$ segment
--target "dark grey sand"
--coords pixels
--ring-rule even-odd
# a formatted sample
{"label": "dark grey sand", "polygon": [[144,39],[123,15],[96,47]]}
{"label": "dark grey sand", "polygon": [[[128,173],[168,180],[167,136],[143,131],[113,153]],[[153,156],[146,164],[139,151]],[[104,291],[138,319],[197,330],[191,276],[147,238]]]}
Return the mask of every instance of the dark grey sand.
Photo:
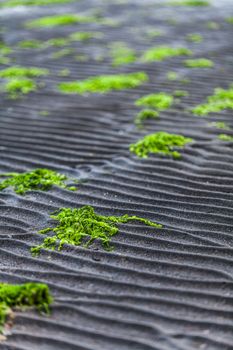
{"label": "dark grey sand", "polygon": [[[55,188],[48,192],[33,191],[22,197],[7,189],[0,193],[0,280],[7,282],[39,281],[48,283],[55,297],[51,317],[43,317],[32,311],[16,313],[14,325],[6,342],[0,344],[0,349],[9,350],[166,350],[228,350],[233,348],[233,211],[232,176],[233,164],[232,143],[219,141],[216,136],[222,131],[208,125],[211,121],[225,121],[233,128],[232,111],[225,112],[204,118],[194,117],[187,109],[201,103],[217,86],[227,88],[232,81],[232,26],[225,22],[225,18],[233,15],[232,2],[218,2],[217,7],[191,8],[164,7],[155,2],[93,1],[88,0],[62,6],[11,9],[0,12],[1,27],[6,29],[2,36],[14,50],[15,64],[50,68],[51,74],[41,80],[46,86],[20,100],[10,100],[1,92],[0,119],[0,172],[24,171],[39,167],[47,167],[88,181],[81,184],[77,193]],[[48,225],[50,212],[62,206],[79,207],[88,204],[93,205],[99,213],[110,215],[135,214],[162,223],[165,229],[161,230],[132,224],[122,226],[119,234],[113,238],[115,248],[114,252],[106,252],[97,243],[90,249],[67,247],[61,252],[43,252],[39,258],[32,258],[28,249],[42,240],[36,231]],[[194,57],[211,58],[215,63],[215,69],[190,69],[182,67],[183,56],[159,63],[146,64],[138,63],[113,69],[109,59],[95,60],[98,56],[107,54],[106,44],[113,41],[124,41],[139,51],[161,44],[188,47],[194,51]],[[150,82],[137,89],[90,96],[63,95],[55,89],[58,82],[85,78],[94,75],[145,70],[150,75]],[[142,161],[129,154],[128,145],[143,135],[162,130],[195,138],[195,143],[185,148],[180,161],[154,156]],[[15,47],[19,40],[61,37],[78,30],[98,30],[105,34],[104,39],[96,39],[88,43],[72,43],[76,55],[87,54],[91,58],[86,62],[77,62],[72,55],[53,60],[50,56],[56,49],[38,50],[22,50]],[[138,110],[134,105],[135,99],[147,93],[163,91],[170,93],[178,89],[187,90],[190,94],[168,111],[162,113],[160,119],[146,123],[146,129],[137,131],[132,122]],[[103,15],[121,21],[120,26],[110,27],[94,24],[87,24],[49,29],[25,30],[21,24],[26,20],[49,14],[76,12],[88,12],[100,9]],[[191,79],[189,84],[165,79],[168,71],[176,71],[185,79]],[[164,30],[164,36],[148,39],[142,34],[146,28]],[[189,33],[201,33],[205,40],[198,44],[187,42],[184,37]],[[218,31],[206,28],[207,21],[220,23]],[[65,68],[71,69],[71,77],[59,77],[58,72]],[[48,110],[50,115],[41,116],[38,112]]]}

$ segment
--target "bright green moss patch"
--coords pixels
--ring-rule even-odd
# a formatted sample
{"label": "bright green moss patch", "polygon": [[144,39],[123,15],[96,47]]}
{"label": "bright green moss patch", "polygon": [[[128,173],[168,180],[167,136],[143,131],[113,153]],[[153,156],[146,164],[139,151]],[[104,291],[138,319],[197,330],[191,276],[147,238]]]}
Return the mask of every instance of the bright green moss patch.
{"label": "bright green moss patch", "polygon": [[176,90],[173,92],[173,96],[176,97],[184,97],[189,95],[189,93],[187,91],[183,90]]}
{"label": "bright green moss patch", "polygon": [[212,68],[214,65],[213,61],[212,61],[208,59],[202,58],[198,58],[200,59],[189,59],[184,61],[185,66],[189,68]]}
{"label": "bright green moss patch", "polygon": [[233,85],[228,89],[216,88],[214,92],[214,95],[208,97],[206,103],[199,105],[192,110],[193,114],[200,115],[198,116],[203,116],[208,115],[208,114],[213,112],[214,113],[221,112],[222,110],[233,109]]}
{"label": "bright green moss patch", "polygon": [[141,111],[137,114],[137,115],[135,119],[135,123],[138,127],[142,127],[144,121],[148,119],[154,119],[158,118],[159,114],[158,112],[152,109],[145,109]]}
{"label": "bright green moss patch", "polygon": [[114,90],[118,90],[134,88],[142,84],[148,80],[148,76],[143,72],[137,72],[135,73],[122,74],[114,75],[107,75],[92,77],[82,81],[70,82],[60,83],[58,86],[59,90],[65,93],[72,93],[83,94],[88,92],[91,93],[105,93]]}
{"label": "bright green moss patch", "polygon": [[151,134],[146,136],[137,142],[133,144],[131,144],[129,148],[131,152],[136,154],[138,157],[147,158],[150,153],[158,154],[166,156],[171,156],[176,159],[181,158],[181,154],[173,148],[182,148],[188,143],[194,141],[190,138],[185,137],[181,135],[171,134],[164,132],[156,132],[158,133]]}
{"label": "bright green moss patch", "polygon": [[198,43],[202,42],[203,40],[203,39],[202,35],[195,33],[190,33],[192,34],[188,34],[186,37],[187,40],[191,42]]}
{"label": "bright green moss patch", "polygon": [[31,39],[33,40],[28,40],[20,41],[18,44],[18,45],[20,48],[31,49],[35,49],[43,47],[43,42],[39,40]]}
{"label": "bright green moss patch", "polygon": [[21,78],[14,78],[5,84],[3,90],[7,92],[10,96],[12,98],[16,98],[20,96],[20,95],[24,95],[37,90],[37,85],[33,80]]}
{"label": "bright green moss patch", "polygon": [[157,110],[165,110],[169,108],[172,105],[173,101],[173,96],[165,93],[163,92],[158,92],[160,93],[146,95],[136,100],[135,104],[138,106],[144,106],[156,109]]}
{"label": "bright green moss patch", "polygon": [[7,177],[6,179],[0,182],[0,191],[11,186],[17,194],[24,195],[27,191],[34,190],[48,191],[53,185],[55,185],[61,188],[65,188],[71,190],[76,190],[76,187],[71,187],[67,185],[65,181],[68,180],[67,176],[48,169],[37,169],[29,172],[19,173],[9,173],[1,174],[0,177]]}
{"label": "bright green moss patch", "polygon": [[186,48],[180,47],[178,48],[166,46],[159,46],[149,49],[143,54],[141,59],[145,62],[162,61],[169,58],[179,56],[188,56],[192,55],[192,51]]}
{"label": "bright green moss patch", "polygon": [[127,214],[119,217],[115,216],[106,216],[97,214],[92,206],[84,206],[79,209],[63,208],[56,213],[50,216],[50,217],[58,222],[57,226],[54,228],[50,227],[42,230],[38,233],[44,234],[48,232],[53,232],[54,235],[45,238],[42,244],[32,248],[31,251],[33,255],[38,255],[42,249],[54,250],[58,245],[58,250],[62,249],[64,244],[68,244],[76,246],[81,245],[88,248],[95,240],[99,240],[104,248],[108,250],[112,248],[110,244],[111,238],[119,232],[118,224],[128,223],[130,221],[139,221],[146,225],[158,228],[162,228],[162,225],[153,222],[146,219],[135,216],[128,216]]}
{"label": "bright green moss patch", "polygon": [[214,128],[221,129],[230,130],[230,127],[224,122],[212,122],[208,124],[210,125],[208,126],[216,127]]}
{"label": "bright green moss patch", "polygon": [[15,285],[11,284],[4,283],[0,283],[0,331],[2,331],[4,325],[7,320],[7,316],[12,312],[12,308],[15,308],[23,310],[28,307],[34,307],[40,312],[49,313],[49,307],[53,300],[48,287],[46,284],[34,283],[28,283]]}
{"label": "bright green moss patch", "polygon": [[11,67],[10,67],[0,71],[0,78],[14,79],[17,78],[34,78],[47,75],[50,72],[46,69],[38,68],[32,67],[34,68],[23,67],[17,66],[13,66]]}
{"label": "bright green moss patch", "polygon": [[103,34],[100,32],[75,32],[69,35],[70,42],[71,41],[87,41],[93,39],[98,39],[103,37]]}
{"label": "bright green moss patch", "polygon": [[229,142],[233,142],[233,136],[225,134],[220,134],[218,137],[220,140]]}
{"label": "bright green moss patch", "polygon": [[33,20],[27,21],[25,25],[29,28],[44,27],[50,27],[63,26],[81,23],[86,23],[95,22],[96,18],[86,16],[71,14],[65,14],[61,15],[58,15],[43,17]]}
{"label": "bright green moss patch", "polygon": [[135,51],[127,46],[126,44],[122,43],[116,43],[112,45],[111,46],[110,55],[112,58],[112,65],[114,66],[118,66],[132,63],[136,61],[137,57]]}
{"label": "bright green moss patch", "polygon": [[203,0],[174,0],[175,1],[171,1],[170,0],[169,5],[176,6],[208,6],[210,5],[209,1]]}
{"label": "bright green moss patch", "polygon": [[26,6],[42,6],[59,4],[63,4],[74,1],[75,0],[8,0],[0,4],[0,8],[3,7],[9,7]]}

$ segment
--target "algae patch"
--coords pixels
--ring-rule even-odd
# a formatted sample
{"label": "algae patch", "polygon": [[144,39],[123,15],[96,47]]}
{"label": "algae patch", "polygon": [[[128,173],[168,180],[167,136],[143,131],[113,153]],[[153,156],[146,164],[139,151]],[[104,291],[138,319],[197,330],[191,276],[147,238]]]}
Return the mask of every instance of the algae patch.
{"label": "algae patch", "polygon": [[0,4],[0,8],[10,7],[25,6],[44,6],[58,4],[63,4],[75,1],[73,0],[8,0],[3,3]]}
{"label": "algae patch", "polygon": [[229,142],[233,142],[233,136],[225,134],[220,134],[218,137],[220,140]]}
{"label": "algae patch", "polygon": [[0,283],[0,331],[2,331],[3,327],[7,320],[7,316],[12,313],[12,308],[18,308],[22,310],[29,307],[34,307],[40,312],[49,313],[49,307],[53,300],[48,287],[46,284],[34,283],[28,283],[15,285],[6,283]]}
{"label": "algae patch", "polygon": [[191,33],[186,36],[187,41],[193,42],[195,43],[199,43],[203,41],[203,39],[202,35],[201,35],[197,33]]}
{"label": "algae patch", "polygon": [[189,6],[193,7],[198,6],[208,6],[210,5],[209,1],[205,0],[174,0],[169,2],[169,5],[174,6]]}
{"label": "algae patch", "polygon": [[192,55],[192,51],[186,48],[182,47],[176,47],[162,46],[158,46],[156,47],[148,49],[142,56],[141,59],[144,63],[145,62],[162,61],[169,58],[173,57],[182,56],[188,56]]}
{"label": "algae patch", "polygon": [[127,46],[126,44],[122,43],[113,43],[115,44],[111,45],[110,51],[110,55],[112,59],[112,65],[116,67],[117,66],[133,63],[136,61],[137,57],[135,51]]}
{"label": "algae patch", "polygon": [[42,244],[32,248],[31,251],[33,255],[38,255],[42,249],[54,250],[57,246],[59,251],[63,248],[64,244],[68,244],[76,246],[80,246],[89,247],[95,240],[99,240],[104,248],[108,250],[112,248],[110,244],[112,237],[119,232],[118,224],[123,224],[131,221],[140,222],[146,225],[158,228],[162,228],[162,225],[156,223],[140,217],[127,215],[119,216],[106,216],[97,214],[92,206],[84,206],[78,209],[62,208],[57,212],[51,215],[51,218],[57,221],[57,225],[55,228],[51,227],[39,231],[40,234],[44,234],[48,232],[54,233],[54,235],[45,238]]}
{"label": "algae patch", "polygon": [[13,66],[11,67],[10,67],[0,71],[0,78],[14,79],[15,78],[34,78],[44,76],[48,74],[50,72],[46,69],[33,67],[27,67]]}
{"label": "algae patch", "polygon": [[48,169],[37,169],[29,172],[19,173],[8,173],[0,174],[0,177],[6,177],[6,179],[0,182],[0,191],[11,186],[17,194],[24,195],[27,191],[34,190],[39,190],[46,191],[50,189],[53,185],[70,190],[76,190],[76,187],[72,186],[68,186],[65,181],[68,180],[67,176]]}
{"label": "algae patch", "polygon": [[144,121],[148,119],[157,119],[159,117],[159,113],[156,111],[152,109],[145,109],[141,111],[137,114],[137,115],[135,119],[135,123],[139,128],[142,127]]}
{"label": "algae patch", "polygon": [[156,109],[157,110],[165,110],[169,108],[172,105],[173,101],[173,96],[163,92],[160,92],[158,93],[146,95],[140,98],[135,102],[136,106],[144,106]]}
{"label": "algae patch", "polygon": [[142,84],[147,81],[148,81],[148,77],[146,73],[142,72],[138,72],[134,73],[123,74],[113,75],[106,75],[91,77],[85,80],[79,81],[59,83],[58,87],[61,92],[68,93],[72,93],[83,94],[88,92],[91,93],[106,93],[110,91],[115,90],[129,89],[134,88]]}
{"label": "algae patch", "polygon": [[196,59],[189,59],[184,61],[184,65],[189,68],[213,68],[214,66],[214,62],[209,59],[203,58],[200,58]]}
{"label": "algae patch", "polygon": [[58,15],[42,17],[40,18],[28,21],[25,23],[26,27],[30,28],[45,27],[51,27],[64,26],[76,24],[81,23],[86,23],[95,22],[96,18],[88,16],[72,14],[65,14],[61,15]]}
{"label": "algae patch", "polygon": [[171,133],[163,132],[163,131],[148,135],[144,137],[137,142],[133,144],[131,144],[129,148],[131,152],[136,154],[139,157],[143,158],[147,158],[149,153],[159,154],[166,156],[171,156],[176,159],[181,159],[181,154],[177,151],[173,149],[178,148],[183,148],[187,144],[193,141],[191,138],[184,137],[183,135],[169,134]]}

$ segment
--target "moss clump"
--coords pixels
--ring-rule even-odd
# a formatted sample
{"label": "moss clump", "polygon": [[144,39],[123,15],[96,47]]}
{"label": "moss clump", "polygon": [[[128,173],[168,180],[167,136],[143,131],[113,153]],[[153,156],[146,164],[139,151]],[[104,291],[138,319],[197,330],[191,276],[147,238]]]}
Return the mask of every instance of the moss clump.
{"label": "moss clump", "polygon": [[125,89],[134,88],[140,85],[148,80],[148,76],[143,72],[138,72],[134,73],[114,75],[107,75],[92,77],[82,81],[70,82],[61,83],[57,86],[62,92],[67,93],[72,93],[83,94],[87,92],[92,93],[105,93],[114,90],[120,90]]}
{"label": "moss clump", "polygon": [[84,206],[79,209],[63,208],[50,216],[54,220],[58,221],[58,225],[54,228],[49,227],[40,231],[39,233],[44,234],[48,232],[55,232],[52,237],[46,237],[41,245],[32,248],[31,251],[33,255],[38,255],[42,248],[54,250],[58,243],[58,250],[62,249],[64,244],[68,244],[76,246],[83,245],[81,246],[87,247],[91,245],[97,238],[105,249],[111,249],[110,243],[112,236],[116,235],[119,231],[117,225],[121,223],[127,223],[130,221],[138,221],[150,226],[158,228],[162,228],[162,225],[153,222],[146,219],[135,216],[128,216],[127,214],[119,217],[115,216],[108,216],[98,215],[91,206]]}
{"label": "moss clump", "polygon": [[188,56],[192,55],[192,51],[186,48],[181,47],[177,48],[166,46],[159,46],[157,47],[151,48],[149,49],[143,54],[141,59],[145,62],[162,61],[169,58],[173,57],[182,56]]}
{"label": "moss clump", "polygon": [[9,7],[26,6],[43,6],[57,4],[63,4],[74,1],[75,0],[8,0],[3,3],[0,4],[0,8],[3,7]]}
{"label": "moss clump", "polygon": [[37,169],[29,172],[19,173],[7,173],[1,174],[1,177],[6,177],[8,178],[0,182],[0,191],[11,186],[17,194],[24,195],[26,191],[33,190],[39,190],[46,191],[50,189],[54,185],[71,190],[76,190],[76,187],[70,187],[65,184],[65,181],[68,179],[67,176],[48,169]]}
{"label": "moss clump", "polygon": [[14,79],[17,78],[33,78],[47,75],[50,72],[46,69],[32,67],[28,68],[29,67],[11,66],[13,67],[10,67],[0,71],[0,78]]}
{"label": "moss clump", "polygon": [[167,79],[171,81],[175,81],[175,80],[179,79],[179,77],[178,73],[174,72],[175,71],[173,71],[167,72],[167,76],[166,74]]}
{"label": "moss clump", "polygon": [[173,149],[176,148],[182,148],[188,143],[194,141],[190,138],[185,137],[181,135],[171,134],[164,132],[159,132],[152,134],[146,136],[137,142],[130,145],[130,151],[134,153],[139,157],[143,158],[147,158],[149,153],[161,154],[162,155],[169,156],[169,155],[176,159],[181,158],[181,154]]}
{"label": "moss clump", "polygon": [[229,109],[233,109],[233,85],[228,89],[216,88],[214,92],[214,95],[208,97],[206,103],[199,105],[193,109],[192,110],[193,114],[200,115],[198,116],[203,116],[208,115],[208,114],[213,112],[214,113],[220,112],[223,110]]}
{"label": "moss clump", "polygon": [[212,21],[208,21],[210,22],[207,22],[207,28],[212,30],[216,30],[220,29],[220,24],[216,22]]}
{"label": "moss clump", "polygon": [[152,39],[153,38],[157,38],[155,37],[162,36],[164,33],[162,31],[154,29],[149,29],[151,28],[147,29],[146,28],[145,34],[148,38]]}
{"label": "moss clump", "polygon": [[31,39],[33,40],[28,40],[20,41],[18,44],[18,45],[20,48],[31,49],[35,49],[43,47],[43,42],[39,40]]}
{"label": "moss clump", "polygon": [[137,115],[135,119],[135,123],[138,127],[142,127],[144,121],[148,119],[154,119],[158,118],[159,114],[157,111],[150,109],[145,109],[141,111],[137,114]]}
{"label": "moss clump", "polygon": [[173,101],[173,96],[165,93],[163,92],[158,92],[160,93],[146,95],[136,100],[135,104],[138,106],[144,106],[148,107],[153,108],[159,111],[160,110],[165,110],[169,108],[172,105]]}
{"label": "moss clump", "polygon": [[60,70],[58,75],[62,77],[66,77],[70,75],[71,73],[69,69],[65,68],[65,69]]}
{"label": "moss clump", "polygon": [[16,78],[11,80],[4,85],[4,91],[6,91],[9,95],[12,98],[16,98],[20,96],[20,95],[24,95],[37,90],[37,85],[33,80],[27,79],[18,79]]}
{"label": "moss clump", "polygon": [[103,34],[100,32],[75,32],[69,35],[70,42],[71,41],[86,41],[97,38],[98,39],[103,37]]}
{"label": "moss clump", "polygon": [[42,17],[38,19],[32,20],[26,22],[26,26],[29,28],[44,27],[50,27],[63,26],[81,23],[88,23],[96,21],[96,18],[72,14],[64,14],[62,15],[56,15],[52,16]]}
{"label": "moss clump", "polygon": [[202,42],[203,40],[203,39],[202,35],[195,33],[190,33],[192,34],[188,34],[186,37],[187,40],[191,42],[198,43]]}
{"label": "moss clump", "polygon": [[135,62],[137,58],[134,50],[128,47],[123,43],[115,43],[111,48],[110,55],[112,58],[112,65],[116,67],[117,66],[128,64]]}
{"label": "moss clump", "polygon": [[53,300],[48,287],[46,284],[34,283],[29,283],[16,285],[4,283],[0,283],[0,331],[2,331],[8,315],[12,312],[11,308],[19,308],[24,310],[27,307],[36,307],[39,312],[49,313],[49,306]]}
{"label": "moss clump", "polygon": [[210,5],[209,1],[203,0],[174,0],[175,1],[171,1],[170,0],[169,5],[176,6],[208,6]]}
{"label": "moss clump", "polygon": [[74,52],[75,51],[71,48],[65,48],[63,49],[53,53],[52,56],[53,59],[57,59],[67,56],[72,55]]}
{"label": "moss clump", "polygon": [[225,134],[220,134],[218,137],[220,140],[229,142],[233,142],[233,136]]}
{"label": "moss clump", "polygon": [[189,95],[189,93],[187,91],[183,90],[175,90],[173,94],[174,97],[185,97]]}
{"label": "moss clump", "polygon": [[198,58],[200,59],[189,59],[184,61],[185,66],[189,68],[212,68],[214,65],[213,61],[212,61],[208,59],[202,58]]}
{"label": "moss clump", "polygon": [[233,17],[230,17],[226,19],[227,22],[231,24],[233,24]]}
{"label": "moss clump", "polygon": [[214,127],[218,129],[221,129],[230,130],[230,127],[224,122],[211,122],[210,124],[209,122],[209,126]]}

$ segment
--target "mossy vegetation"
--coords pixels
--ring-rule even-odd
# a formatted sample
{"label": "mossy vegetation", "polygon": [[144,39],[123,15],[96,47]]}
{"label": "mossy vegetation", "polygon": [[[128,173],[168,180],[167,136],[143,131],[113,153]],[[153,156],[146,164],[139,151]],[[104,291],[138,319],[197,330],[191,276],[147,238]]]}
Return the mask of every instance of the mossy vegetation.
{"label": "mossy vegetation", "polygon": [[231,24],[233,24],[233,17],[230,17],[226,19],[227,22]]}
{"label": "mossy vegetation", "polygon": [[106,93],[110,91],[115,90],[129,89],[134,88],[142,84],[148,80],[148,76],[143,72],[138,72],[134,73],[110,75],[105,75],[92,77],[82,81],[60,83],[58,86],[59,90],[65,93],[75,93],[79,94],[90,93]]}
{"label": "mossy vegetation", "polygon": [[163,31],[155,29],[153,29],[153,27],[151,28],[147,28],[145,31],[145,35],[150,39],[152,39],[163,35],[164,33]]}
{"label": "mossy vegetation", "polygon": [[10,58],[7,56],[12,53],[12,48],[11,48],[4,43],[4,42],[0,40],[0,64],[9,64],[10,62]]}
{"label": "mossy vegetation", "polygon": [[184,137],[183,135],[169,134],[171,133],[163,132],[163,131],[148,135],[144,137],[135,143],[130,145],[130,151],[135,154],[139,157],[143,158],[147,158],[149,153],[159,154],[165,156],[171,156],[176,159],[181,159],[181,154],[177,151],[173,149],[178,148],[183,148],[187,144],[193,141],[191,138]]}
{"label": "mossy vegetation", "polygon": [[88,41],[92,39],[99,39],[103,37],[103,33],[99,32],[75,32],[69,35],[69,40],[72,41]]}
{"label": "mossy vegetation", "polygon": [[173,92],[173,96],[175,97],[179,97],[177,98],[181,97],[185,97],[189,95],[189,93],[187,91],[183,90],[176,90]]}
{"label": "mossy vegetation", "polygon": [[52,59],[58,59],[66,56],[70,56],[70,55],[74,54],[74,49],[70,48],[65,48],[61,50],[55,52],[51,55]]}
{"label": "mossy vegetation", "polygon": [[233,136],[225,134],[220,134],[218,137],[220,140],[228,142],[233,142]]}
{"label": "mossy vegetation", "polygon": [[3,8],[8,7],[27,6],[43,6],[59,4],[63,4],[75,1],[73,0],[7,0],[1,3],[0,4],[0,8],[3,7]]}
{"label": "mossy vegetation", "polygon": [[8,68],[7,68],[0,71],[0,78],[12,79],[19,78],[34,78],[44,76],[48,74],[50,72],[46,69],[33,67],[27,67],[13,66]]}
{"label": "mossy vegetation", "polygon": [[186,48],[180,47],[176,47],[162,46],[158,46],[156,47],[148,49],[142,56],[141,59],[144,63],[145,62],[162,61],[169,58],[173,57],[182,56],[188,56],[192,55],[192,51]]}
{"label": "mossy vegetation", "polygon": [[132,49],[128,47],[125,43],[122,43],[118,42],[120,43],[115,43],[111,45],[110,51],[110,55],[112,59],[112,65],[116,67],[117,66],[123,65],[130,64],[136,61],[137,58],[135,50]]}
{"label": "mossy vegetation", "polygon": [[65,68],[65,69],[60,70],[58,74],[59,76],[64,77],[70,76],[71,73],[69,69]]}
{"label": "mossy vegetation", "polygon": [[136,222],[140,222],[146,225],[158,228],[162,228],[162,225],[156,223],[140,217],[127,215],[119,216],[106,216],[97,214],[92,206],[84,206],[79,209],[61,208],[57,213],[53,213],[50,217],[58,222],[56,228],[50,227],[42,230],[38,233],[43,234],[50,232],[54,233],[54,235],[45,238],[42,244],[32,248],[31,251],[33,255],[38,255],[42,249],[47,249],[52,250],[56,249],[61,250],[65,244],[77,246],[81,245],[87,248],[96,240],[100,241],[104,249],[110,250],[112,248],[110,244],[112,237],[119,232],[118,224],[123,224],[131,221]]}
{"label": "mossy vegetation", "polygon": [[213,68],[214,66],[214,62],[209,59],[203,58],[200,58],[196,59],[189,59],[184,61],[184,65],[189,68]]}
{"label": "mossy vegetation", "polygon": [[207,24],[207,28],[212,30],[216,30],[220,29],[220,24],[214,21],[208,21]]}
{"label": "mossy vegetation", "polygon": [[142,109],[137,115],[135,119],[135,123],[140,129],[143,125],[143,122],[148,119],[157,119],[159,117],[159,113],[156,111],[152,109]]}
{"label": "mossy vegetation", "polygon": [[187,41],[193,42],[195,43],[199,43],[203,41],[203,36],[197,33],[191,33],[186,36]]}
{"label": "mossy vegetation", "polygon": [[179,77],[178,73],[173,71],[168,71],[170,72],[167,72],[166,76],[168,80],[173,81],[180,79],[179,78]]}
{"label": "mossy vegetation", "polygon": [[22,78],[16,78],[12,79],[5,84],[3,90],[7,93],[8,93],[11,98],[16,98],[22,95],[24,95],[37,90],[37,85],[33,80]]}
{"label": "mossy vegetation", "polygon": [[20,41],[18,44],[19,47],[25,49],[38,49],[43,47],[43,41],[38,40],[34,39],[30,39],[32,40],[28,40]]}
{"label": "mossy vegetation", "polygon": [[88,16],[77,15],[73,14],[61,14],[63,15],[58,15],[42,17],[40,18],[28,21],[25,23],[26,27],[30,28],[45,27],[51,27],[64,26],[76,24],[81,23],[86,23],[95,22],[96,18]]}
{"label": "mossy vegetation", "polygon": [[173,0],[169,2],[169,5],[176,6],[192,6],[190,7],[199,6],[208,6],[210,5],[209,1],[205,0]]}
{"label": "mossy vegetation", "polygon": [[173,102],[173,96],[163,92],[158,92],[160,93],[151,94],[143,96],[137,100],[135,101],[136,106],[143,106],[147,107],[152,108],[158,111],[165,110],[171,107],[171,106]]}
{"label": "mossy vegetation", "polygon": [[24,195],[27,191],[34,190],[48,191],[53,185],[70,190],[76,190],[76,186],[69,186],[65,183],[68,179],[67,176],[48,169],[36,169],[29,172],[19,173],[5,173],[0,175],[0,177],[5,177],[7,178],[0,182],[0,191],[6,188],[11,187],[17,194]]}
{"label": "mossy vegetation", "polygon": [[199,115],[200,116],[204,116],[209,114],[210,113],[215,113],[220,112],[224,110],[231,109],[229,110],[233,109],[233,85],[228,89],[216,88],[213,95],[208,97],[206,103],[199,105],[193,109],[192,110],[193,114]]}
{"label": "mossy vegetation", "polygon": [[22,310],[29,307],[34,307],[40,312],[48,314],[50,310],[49,311],[49,307],[53,300],[48,287],[46,284],[34,283],[17,284],[17,285],[5,283],[0,283],[0,332],[2,332],[5,324],[7,320],[7,316],[12,313],[12,308],[16,308]]}
{"label": "mossy vegetation", "polygon": [[209,126],[214,127],[218,129],[221,129],[230,130],[230,128],[228,124],[224,122],[212,122],[208,124]]}

